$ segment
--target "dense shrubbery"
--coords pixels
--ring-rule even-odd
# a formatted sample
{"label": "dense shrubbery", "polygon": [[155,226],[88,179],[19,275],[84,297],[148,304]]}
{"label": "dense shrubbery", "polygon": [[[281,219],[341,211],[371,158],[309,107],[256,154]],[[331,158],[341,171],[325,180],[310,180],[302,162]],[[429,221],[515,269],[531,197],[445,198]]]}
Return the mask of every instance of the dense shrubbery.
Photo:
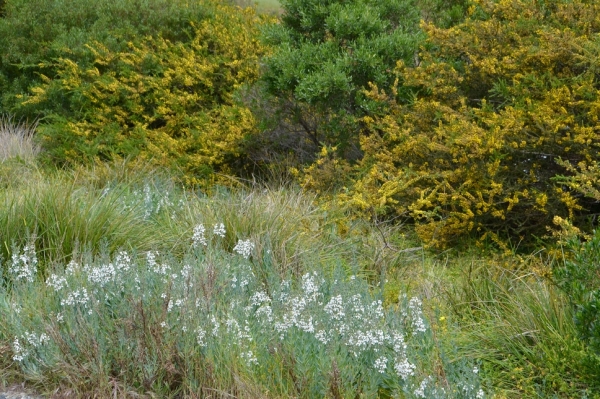
{"label": "dense shrubbery", "polygon": [[[372,83],[385,87],[391,86],[394,80],[392,70],[399,59],[409,63],[418,62],[417,51],[425,36],[418,23],[421,18],[448,26],[462,19],[465,0],[442,1],[389,0],[383,1],[357,0],[346,2],[332,0],[317,2],[306,0],[288,0],[281,2],[284,11],[280,23],[265,30],[263,37],[273,48],[273,53],[265,58],[259,93],[261,101],[258,112],[266,124],[260,139],[250,151],[250,156],[269,167],[281,162],[295,166],[313,162],[323,146],[330,147],[340,158],[355,161],[363,156],[359,144],[359,133],[365,127],[361,117],[373,113],[379,106],[362,92]],[[402,99],[407,100],[411,95],[406,91]]]}
{"label": "dense shrubbery", "polygon": [[[153,0],[143,4],[133,1],[65,4],[61,2],[6,2],[0,26],[5,53],[0,61],[2,108],[26,116],[43,116],[40,126],[46,158],[58,164],[75,164],[136,157],[179,170],[187,184],[206,183],[219,173],[239,173],[250,169],[244,158],[276,165],[290,161],[310,166],[303,171],[305,186],[320,189],[341,188],[340,199],[369,215],[402,215],[416,222],[419,235],[429,243],[444,245],[456,237],[472,234],[499,242],[508,239],[515,243],[544,236],[555,217],[571,218],[578,227],[585,227],[594,203],[583,196],[580,185],[589,191],[597,181],[598,39],[598,6],[588,2],[478,1],[464,14],[465,2],[456,0],[446,7],[437,1],[368,1],[338,2],[284,1],[281,23],[268,25],[262,33],[274,50],[265,59],[261,83],[240,97],[260,96],[254,108],[267,133],[249,143],[246,139],[256,131],[257,114],[233,100],[237,89],[258,79],[258,59],[267,52],[257,40],[260,21],[250,10],[242,11],[209,0],[177,4]],[[56,15],[57,24],[48,22],[43,15]],[[143,16],[131,11],[139,6]]]}
{"label": "dense shrubbery", "polygon": [[[197,183],[196,179],[209,177],[212,171],[238,155],[239,142],[254,129],[254,119],[246,108],[233,104],[233,90],[243,83],[252,81],[257,76],[258,56],[263,52],[253,33],[254,16],[251,10],[229,17],[224,9],[221,15],[199,23],[192,32],[193,39],[188,43],[174,43],[161,38],[149,38],[136,44],[131,43],[127,51],[113,52],[98,42],[90,44],[89,48],[95,57],[93,64],[85,68],[68,58],[61,58],[56,63],[58,78],[48,79],[46,83],[33,89],[34,93],[24,104],[46,109],[48,123],[41,126],[40,131],[49,154],[57,162],[87,163],[125,157],[140,156],[160,165],[180,167],[188,183]],[[55,104],[63,105],[53,110]]]}
{"label": "dense shrubbery", "polygon": [[281,23],[268,28],[264,34],[265,39],[274,49],[273,54],[265,58],[262,76],[262,96],[273,96],[269,107],[273,113],[269,133],[259,145],[268,146],[275,152],[294,152],[300,163],[312,160],[322,145],[335,146],[342,156],[355,159],[361,156],[356,138],[361,125],[360,119],[372,105],[362,92],[370,81],[386,86],[394,81],[389,71],[398,59],[411,61],[423,36],[418,27],[419,13],[413,1],[328,1],[289,0],[281,2],[284,10]]}
{"label": "dense shrubbery", "polygon": [[[563,263],[556,265],[552,279],[568,296],[575,310],[575,319],[579,334],[590,347],[597,357],[600,357],[600,231],[595,230],[587,242],[581,243],[578,236],[580,232],[566,221],[562,221],[562,242],[572,252]],[[576,167],[565,161],[559,162],[574,174],[570,177],[560,176],[557,180],[583,195],[596,201],[600,201],[599,181],[600,175],[597,162],[593,161],[590,163],[582,162]]]}
{"label": "dense shrubbery", "polygon": [[[444,29],[425,23],[429,51],[421,51],[421,63],[413,68],[400,61],[396,69],[397,83],[391,87],[373,85],[366,96],[374,101],[387,103],[385,107],[364,117],[362,121],[366,126],[359,142],[364,156],[357,165],[350,165],[356,174],[341,198],[370,213],[406,215],[416,221],[419,235],[429,243],[443,244],[464,234],[475,233],[480,236],[511,238],[514,243],[543,235],[556,216],[573,219],[580,227],[585,223],[579,216],[588,213],[590,203],[581,194],[564,184],[555,183],[552,178],[570,172],[558,160],[567,160],[584,168],[598,160],[598,61],[600,22],[600,5],[585,2],[479,1],[470,8],[468,19],[452,28]],[[343,163],[327,154],[312,169],[312,184],[327,185],[324,171],[342,169]],[[408,104],[404,99],[405,87],[411,87],[416,95]],[[342,163],[336,168],[328,165]]]}
{"label": "dense shrubbery", "polygon": [[[243,10],[218,4],[210,0],[175,6],[157,1],[142,5],[126,1],[117,5],[78,3],[81,15],[70,9],[62,9],[62,3],[55,4],[47,11],[61,18],[82,19],[81,24],[56,33],[40,32],[50,38],[48,44],[36,43],[32,49],[18,47],[19,41],[13,37],[17,50],[13,56],[22,65],[34,63],[32,74],[38,78],[27,80],[27,73],[22,73],[23,87],[7,92],[13,96],[4,103],[20,99],[21,103],[16,109],[19,114],[44,117],[39,129],[45,150],[44,156],[57,164],[83,164],[139,156],[156,164],[180,170],[187,184],[195,184],[214,177],[213,172],[229,172],[227,167],[239,154],[239,142],[254,129],[254,118],[246,108],[234,104],[233,93],[240,85],[252,82],[258,74],[258,59],[265,49],[257,40],[258,18],[251,9]],[[17,29],[22,15],[14,10],[14,18],[4,24]],[[148,22],[143,23],[134,14],[138,5],[147,13]],[[25,35],[38,35],[38,27],[23,27]],[[113,27],[103,26],[116,18],[122,19]],[[12,65],[13,59],[7,58],[2,65]],[[17,94],[27,88],[31,90],[31,94]],[[8,78],[11,70],[7,66],[5,74]],[[172,7],[179,13],[169,14]]]}
{"label": "dense shrubbery", "polygon": [[68,1],[48,0],[5,0],[0,25],[0,46],[3,50],[0,56],[0,90],[2,98],[0,105],[3,112],[11,112],[20,101],[14,96],[20,94],[25,95],[33,84],[40,81],[39,73],[53,78],[55,71],[48,62],[69,53],[80,63],[92,61],[93,57],[86,48],[86,44],[96,41],[102,42],[114,51],[126,50],[128,41],[149,35],[160,35],[170,41],[187,41],[192,30],[190,21],[200,21],[214,15],[214,5],[209,1],[190,2],[181,0],[100,0],[92,2],[81,0]]}

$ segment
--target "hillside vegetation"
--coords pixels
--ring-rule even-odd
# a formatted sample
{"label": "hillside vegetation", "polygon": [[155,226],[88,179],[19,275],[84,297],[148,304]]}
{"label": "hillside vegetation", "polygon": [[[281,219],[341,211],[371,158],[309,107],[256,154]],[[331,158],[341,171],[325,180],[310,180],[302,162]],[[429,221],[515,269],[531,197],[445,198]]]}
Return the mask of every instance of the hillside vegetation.
{"label": "hillside vegetation", "polygon": [[595,233],[600,196],[599,113],[600,6],[589,0],[478,0],[288,0],[259,2],[204,0],[0,0],[0,274],[0,386],[21,382],[50,397],[288,398],[600,398],[600,234]]}

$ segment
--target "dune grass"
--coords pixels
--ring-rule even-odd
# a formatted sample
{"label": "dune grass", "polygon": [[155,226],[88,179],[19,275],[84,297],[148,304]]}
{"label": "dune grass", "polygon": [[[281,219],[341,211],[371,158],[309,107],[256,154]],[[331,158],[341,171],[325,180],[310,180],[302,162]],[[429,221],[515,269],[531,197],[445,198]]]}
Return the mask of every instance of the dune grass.
{"label": "dune grass", "polygon": [[[446,362],[441,356],[446,350],[433,336],[419,299],[406,290],[397,293],[394,306],[383,308],[382,276],[372,271],[373,264],[392,257],[386,251],[403,249],[395,228],[348,220],[343,211],[317,205],[314,198],[292,187],[215,190],[212,194],[181,189],[154,174],[139,179],[121,171],[98,170],[78,173],[56,172],[5,190],[2,220],[4,242],[12,241],[5,250],[0,295],[0,307],[6,322],[0,328],[0,367],[8,380],[26,380],[44,393],[57,390],[77,396],[125,396],[196,397],[209,395],[248,397],[331,397],[389,395],[444,397],[448,387],[454,387],[453,398],[477,394],[482,388],[470,362]],[[96,186],[106,179],[104,187]]]}
{"label": "dune grass", "polygon": [[11,117],[4,115],[0,115],[0,163],[13,158],[19,158],[26,161],[30,161],[34,159],[41,149],[35,142],[33,138],[37,124],[36,122],[30,124],[24,121],[17,122]]}
{"label": "dune grass", "polygon": [[172,181],[167,173],[130,162],[69,171],[45,171],[21,161],[2,163],[3,176],[11,176],[0,192],[0,228],[2,258],[1,311],[7,322],[0,327],[0,383],[25,381],[40,391],[74,396],[163,397],[353,397],[362,393],[365,397],[526,397],[596,397],[599,362],[578,337],[571,304],[549,280],[532,272],[542,267],[551,268],[553,261],[536,257],[504,257],[479,252],[434,254],[422,248],[409,227],[351,219],[340,204],[326,203],[294,187],[259,185],[233,189],[185,190]]}
{"label": "dune grass", "polygon": [[574,309],[561,291],[546,278],[540,277],[529,268],[513,269],[483,262],[463,274],[463,278],[454,281],[454,285],[441,289],[455,319],[459,320],[461,333],[455,336],[456,344],[463,347],[465,356],[481,360],[489,376],[493,376],[495,387],[507,397],[598,397],[600,386],[598,379],[600,371],[600,357],[594,354],[580,338],[574,321]]}

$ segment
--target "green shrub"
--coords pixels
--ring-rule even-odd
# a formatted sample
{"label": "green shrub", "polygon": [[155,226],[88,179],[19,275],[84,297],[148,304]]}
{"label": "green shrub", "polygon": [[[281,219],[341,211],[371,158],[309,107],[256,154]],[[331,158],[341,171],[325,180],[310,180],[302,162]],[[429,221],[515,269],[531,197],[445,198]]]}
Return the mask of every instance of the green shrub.
{"label": "green shrub", "polygon": [[[408,64],[418,63],[417,51],[425,36],[419,26],[420,19],[451,25],[463,18],[466,0],[445,1],[433,0],[395,0],[377,1],[365,0],[339,1],[285,0],[280,2],[282,7],[281,23],[263,30],[263,38],[274,50],[265,58],[260,83],[248,100],[253,103],[253,109],[263,124],[263,132],[247,150],[258,165],[273,169],[305,166],[313,162],[323,146],[333,149],[340,158],[354,162],[362,157],[358,136],[365,126],[361,118],[377,110],[379,105],[363,94],[370,82],[385,87],[391,86],[395,78],[392,71],[397,61],[401,59]],[[410,98],[410,90],[404,90],[400,96],[404,101]]]}
{"label": "green shrub", "polygon": [[[418,29],[419,11],[412,0],[367,1],[361,0],[346,2],[332,0],[316,2],[309,0],[281,0],[282,10],[281,23],[265,29],[263,35],[267,43],[275,48],[273,53],[264,59],[264,67],[261,79],[261,96],[275,96],[265,111],[266,119],[272,118],[270,128],[271,138],[260,143],[270,145],[278,157],[290,151],[307,152],[306,160],[311,161],[322,145],[337,146],[338,153],[355,160],[359,155],[357,147],[357,133],[361,125],[359,119],[373,104],[360,92],[371,82],[387,86],[394,81],[389,71],[398,59],[412,60],[423,34]],[[293,147],[285,148],[288,143]]]}

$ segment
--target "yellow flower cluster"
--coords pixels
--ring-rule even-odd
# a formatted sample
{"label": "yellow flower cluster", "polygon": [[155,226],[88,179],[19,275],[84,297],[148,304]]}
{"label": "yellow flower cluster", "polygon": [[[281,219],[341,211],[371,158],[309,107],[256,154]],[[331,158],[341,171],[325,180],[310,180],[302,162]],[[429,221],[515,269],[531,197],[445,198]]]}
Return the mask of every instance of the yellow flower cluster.
{"label": "yellow flower cluster", "polygon": [[[403,215],[413,219],[422,238],[433,245],[444,245],[455,238],[469,234],[485,237],[520,240],[543,234],[556,216],[574,220],[586,210],[574,184],[584,185],[583,190],[597,197],[598,169],[600,82],[597,62],[600,52],[597,38],[600,33],[600,4],[578,1],[565,3],[552,1],[552,8],[542,7],[539,2],[520,0],[501,1],[479,0],[471,11],[472,17],[449,29],[443,29],[424,23],[431,51],[420,53],[421,64],[413,68],[398,63],[396,86],[387,92],[374,86],[365,94],[372,100],[387,103],[386,115],[373,115],[363,119],[364,129],[360,144],[365,157],[352,167],[353,180],[338,198],[364,212]],[[415,90],[415,100],[408,104],[397,103],[395,94],[401,84]],[[574,162],[583,174],[569,186],[556,181],[557,176],[578,172],[567,161]]]}
{"label": "yellow flower cluster", "polygon": [[58,127],[54,125],[41,131],[49,147],[54,149],[64,143],[64,151],[59,154],[66,162],[76,164],[135,156],[159,165],[177,169],[187,184],[199,184],[213,181],[218,172],[228,172],[228,165],[240,154],[239,145],[245,136],[254,133],[255,121],[249,109],[234,102],[233,93],[243,84],[250,83],[258,77],[258,59],[267,50],[258,42],[258,29],[262,18],[255,15],[252,9],[235,8],[214,2],[214,13],[211,17],[191,25],[193,36],[189,42],[172,42],[161,37],[148,37],[128,45],[126,51],[113,51],[100,43],[90,43],[88,47],[94,57],[93,64],[86,66],[78,64],[65,57],[57,61],[59,79],[46,78],[43,85],[35,88],[26,103],[43,103],[59,92],[73,104],[81,103],[80,112]]}

